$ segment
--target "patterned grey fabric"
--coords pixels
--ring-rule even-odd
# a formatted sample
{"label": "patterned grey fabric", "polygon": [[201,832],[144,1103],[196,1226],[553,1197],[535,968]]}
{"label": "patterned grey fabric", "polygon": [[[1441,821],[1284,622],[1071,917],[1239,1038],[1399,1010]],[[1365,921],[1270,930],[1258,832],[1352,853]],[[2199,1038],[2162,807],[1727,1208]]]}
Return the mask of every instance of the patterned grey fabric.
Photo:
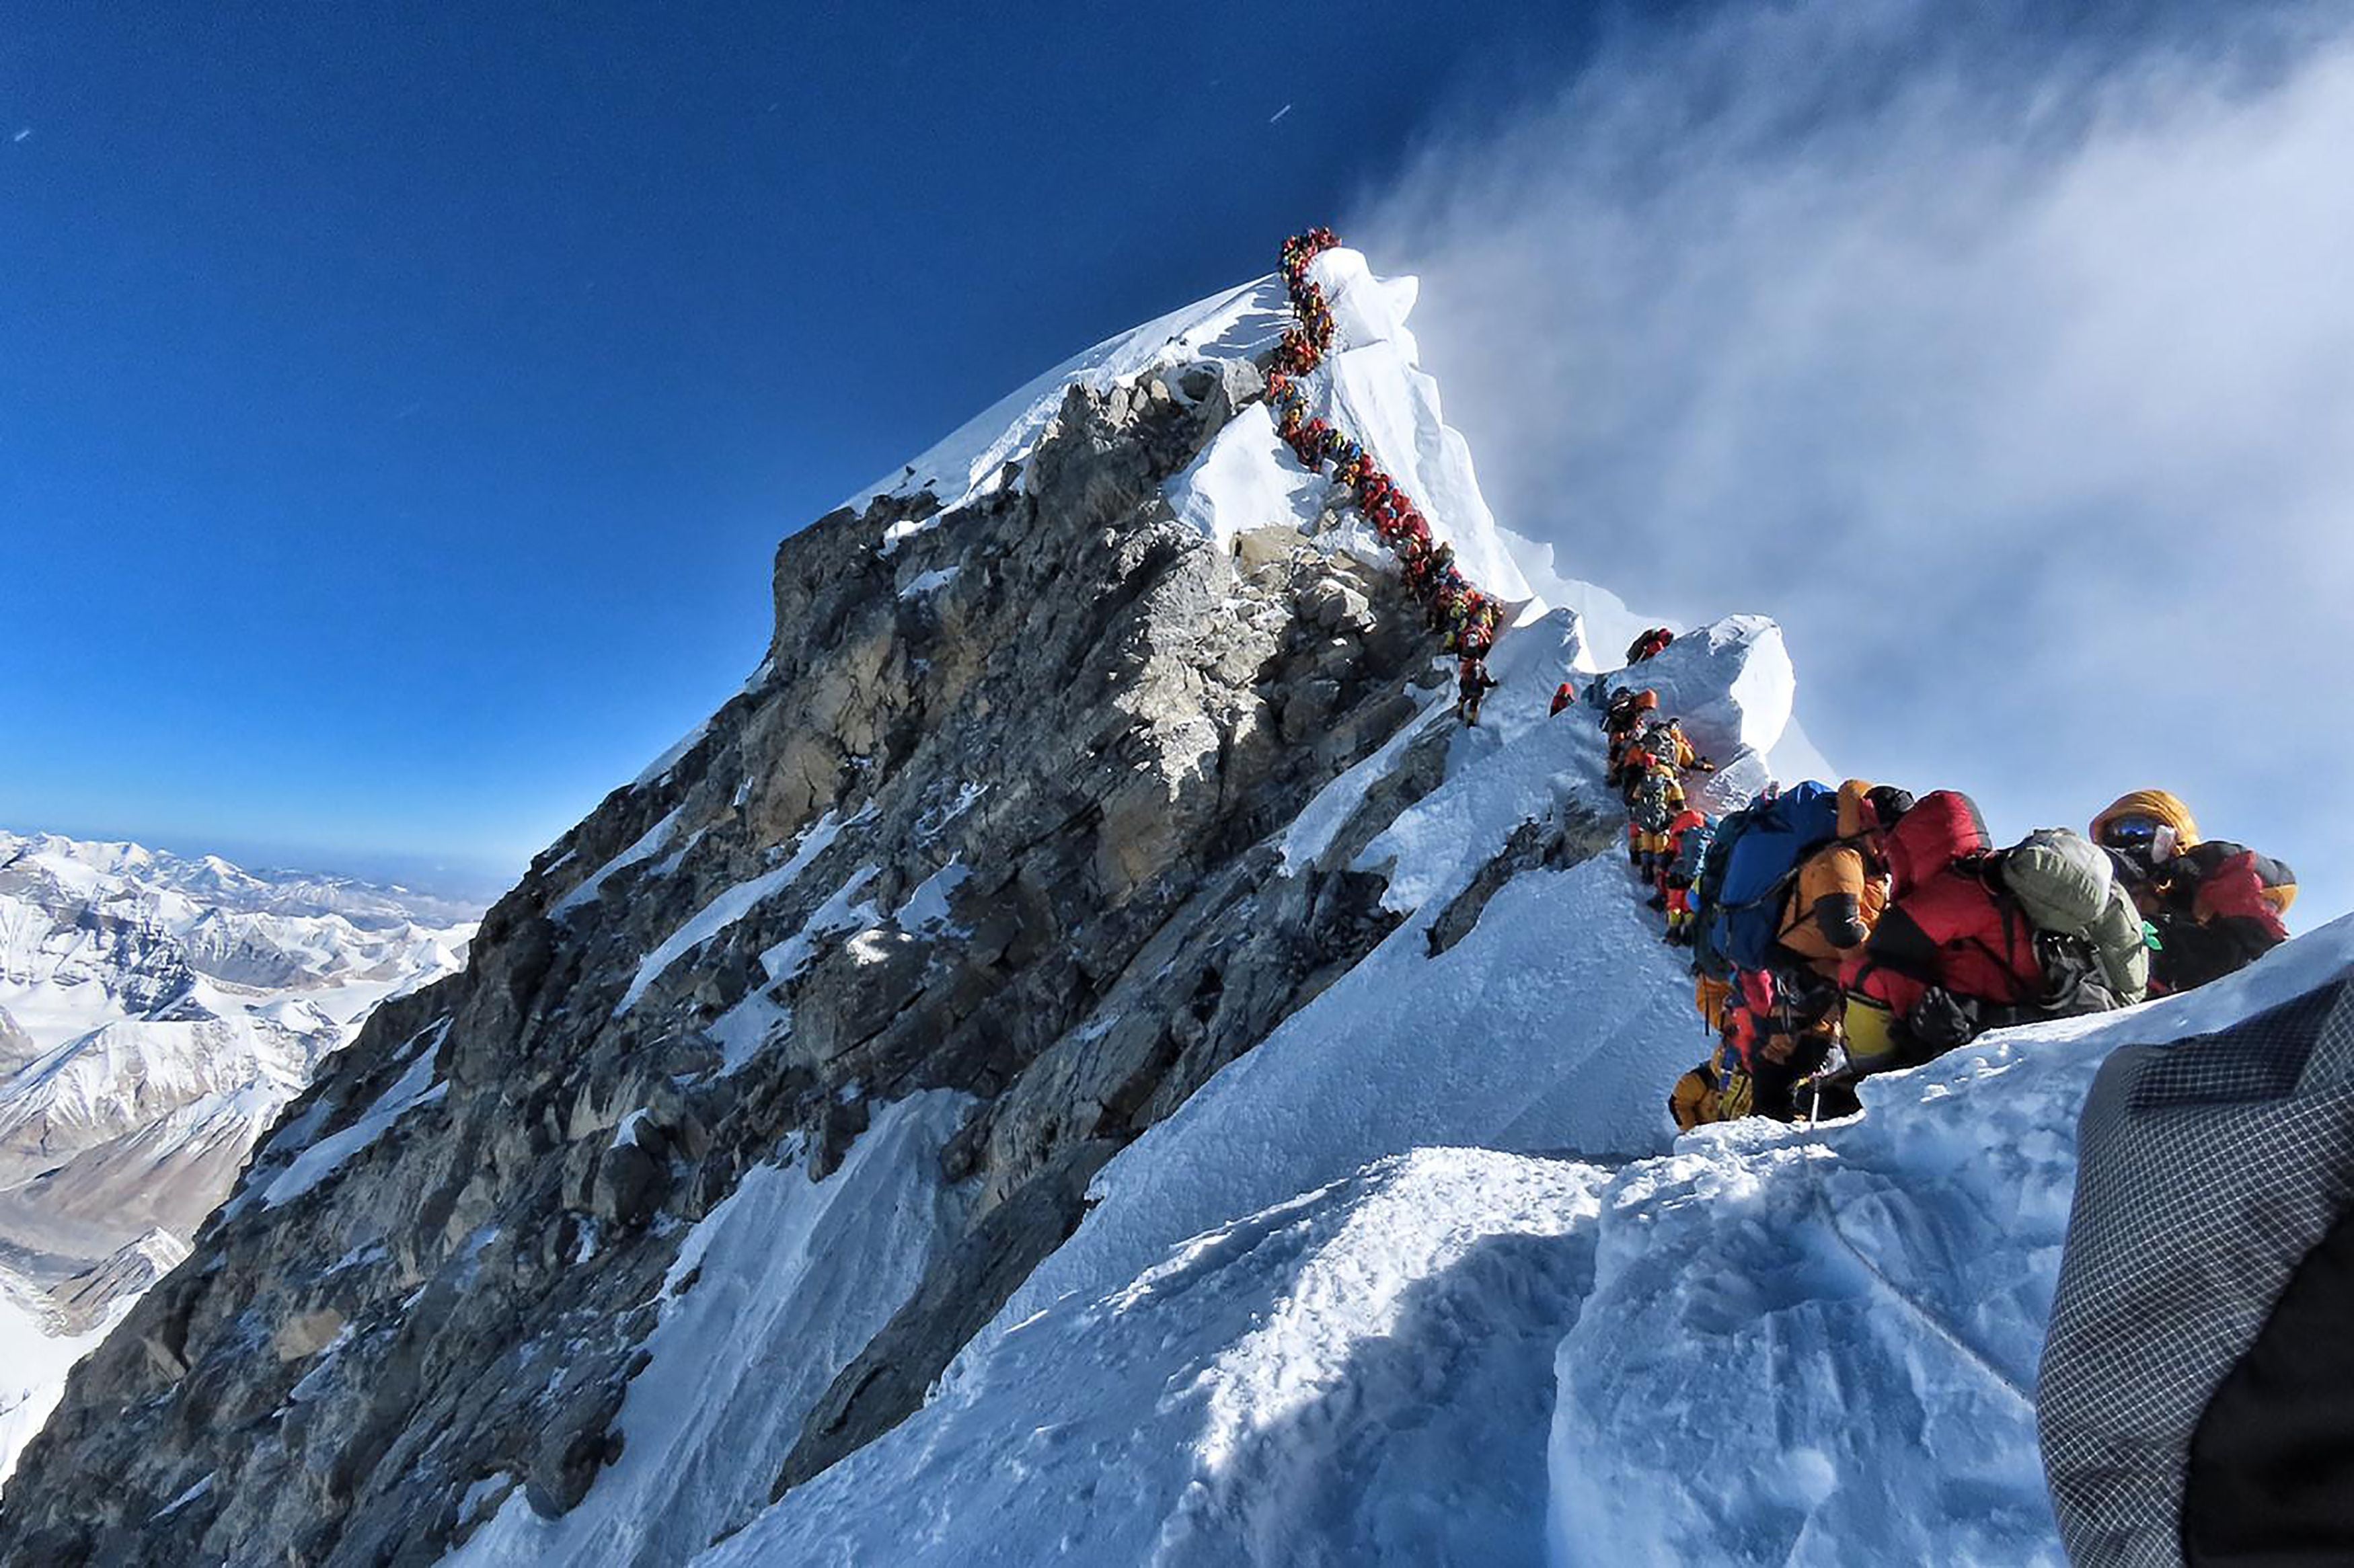
{"label": "patterned grey fabric", "polygon": [[2225,1030],[2164,1044],[2126,1046],[2098,1074],[2080,1124],[2078,1184],[2041,1377],[2038,1425],[2063,1541],[2077,1568],[2178,1568],[2183,1560],[2179,1519],[2192,1432],[2219,1384],[2253,1341],[2292,1274],[2354,1197],[2354,985],[2343,979]]}

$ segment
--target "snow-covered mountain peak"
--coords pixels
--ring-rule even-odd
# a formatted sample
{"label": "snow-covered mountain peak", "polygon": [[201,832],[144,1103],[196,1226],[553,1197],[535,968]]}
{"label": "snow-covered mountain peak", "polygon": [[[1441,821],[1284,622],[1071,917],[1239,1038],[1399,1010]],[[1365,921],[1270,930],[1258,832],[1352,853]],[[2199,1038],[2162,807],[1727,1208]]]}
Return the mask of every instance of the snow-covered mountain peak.
{"label": "snow-covered mountain peak", "polygon": [[[1154,370],[1189,363],[1251,360],[1272,348],[1289,319],[1281,281],[1271,275],[1220,292],[1118,335],[1063,362],[992,404],[906,465],[903,471],[860,490],[844,505],[861,511],[876,500],[930,497],[930,511],[949,514],[996,492],[1009,465],[1020,465],[1054,422],[1072,387],[1104,395]],[[924,526],[920,521],[897,524],[885,534],[886,549]]]}
{"label": "snow-covered mountain peak", "polygon": [[[1479,726],[1462,724],[1432,612],[1332,483],[1278,439],[1262,369],[1288,317],[1278,279],[1227,291],[1073,357],[778,549],[769,655],[741,692],[548,850],[484,920],[463,976],[389,1004],[277,1125],[229,1201],[83,1372],[0,1511],[0,1554],[35,1546],[62,1561],[433,1560],[461,1565],[1235,1563],[1851,1563],[2056,1561],[2019,1386],[2052,1277],[2076,1096],[2105,1043],[2229,1014],[2354,961],[2346,929],[2310,938],[2188,1005],[2011,1035],[1869,1087],[1870,1115],[1844,1125],[1674,1139],[1667,1087],[1709,1049],[1682,954],[1666,946],[1624,868],[1625,818],[1590,707],[1553,714],[1555,688],[1615,668],[1638,621],[1493,518],[1406,326],[1414,291],[1335,249],[1313,263],[1334,330],[1296,395],[1410,493],[1478,587],[1513,602]],[[1796,673],[1772,621],[1739,614],[1691,630],[1635,673],[1722,768],[1693,793],[1722,807],[1762,788],[1794,746]],[[228,994],[190,959],[172,1006]],[[299,1033],[309,992],[244,1015]]]}
{"label": "snow-covered mountain peak", "polygon": [[[1329,549],[1343,547],[1377,565],[1387,554],[1361,521],[1333,516],[1335,496],[1281,446],[1265,404],[1255,402],[1260,365],[1289,320],[1282,281],[1272,275],[1215,295],[1098,344],[994,404],[908,465],[904,473],[861,491],[854,508],[881,497],[922,504],[885,530],[885,553],[994,493],[1009,473],[1018,473],[1076,390],[1101,397],[1125,389],[1191,402],[1222,386],[1241,408],[1232,424],[1168,488],[1178,518],[1231,550],[1238,534],[1288,523]],[[1418,344],[1405,323],[1419,290],[1416,280],[1378,278],[1359,251],[1336,247],[1320,254],[1310,270],[1332,303],[1336,339],[1328,364],[1309,380],[1313,411],[1353,432],[1428,514],[1434,537],[1451,543],[1467,575],[1486,592],[1512,605],[1528,602],[1535,594],[1479,488],[1467,442],[1444,421],[1436,382],[1420,369]],[[915,574],[903,594],[938,587]]]}

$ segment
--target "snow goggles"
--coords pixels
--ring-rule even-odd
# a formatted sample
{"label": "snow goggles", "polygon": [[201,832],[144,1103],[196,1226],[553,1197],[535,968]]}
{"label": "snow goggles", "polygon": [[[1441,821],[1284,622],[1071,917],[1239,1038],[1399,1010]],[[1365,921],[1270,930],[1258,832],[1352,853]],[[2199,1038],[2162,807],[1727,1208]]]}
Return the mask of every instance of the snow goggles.
{"label": "snow goggles", "polygon": [[2137,848],[2152,843],[2163,825],[2150,817],[2135,815],[2118,818],[2105,824],[2102,835],[2102,842],[2105,846],[2120,848]]}

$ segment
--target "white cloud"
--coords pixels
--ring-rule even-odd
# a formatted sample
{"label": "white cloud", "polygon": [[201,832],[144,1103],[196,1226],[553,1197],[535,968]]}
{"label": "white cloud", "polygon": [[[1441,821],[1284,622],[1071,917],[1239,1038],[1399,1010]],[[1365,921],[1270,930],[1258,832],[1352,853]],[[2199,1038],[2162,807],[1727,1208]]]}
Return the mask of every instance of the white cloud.
{"label": "white cloud", "polygon": [[1807,725],[1841,765],[1916,786],[1968,789],[2007,831],[2085,817],[2121,789],[2157,782],[2186,794],[2210,830],[2285,855],[2306,877],[2301,918],[2354,906],[2354,832],[2333,781],[2354,774],[2354,705],[2341,686],[2354,620],[2354,294],[2342,281],[2354,245],[2354,38],[2272,20],[2193,41],[1955,37],[1948,10],[1920,3],[1840,4],[1757,10],[1702,28],[1622,38],[1559,98],[1479,136],[1429,144],[1350,225],[1384,265],[1425,275],[1416,327],[1503,520],[1640,607],[1697,618],[1755,609],[1783,620],[1801,669]]}

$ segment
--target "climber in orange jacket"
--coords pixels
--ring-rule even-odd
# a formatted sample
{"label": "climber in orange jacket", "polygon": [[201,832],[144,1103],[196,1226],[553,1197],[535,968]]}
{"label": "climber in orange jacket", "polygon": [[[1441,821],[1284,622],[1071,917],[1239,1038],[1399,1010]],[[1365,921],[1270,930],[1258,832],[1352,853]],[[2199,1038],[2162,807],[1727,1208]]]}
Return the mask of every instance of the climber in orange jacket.
{"label": "climber in orange jacket", "polygon": [[2181,800],[2164,790],[2139,790],[2126,794],[2093,820],[2090,836],[2108,851],[2158,937],[2151,964],[2153,995],[2184,991],[2234,972],[2287,938],[2285,916],[2296,896],[2294,874],[2285,863],[2227,841],[2201,841],[2196,821]]}
{"label": "climber in orange jacket", "polygon": [[1606,780],[1611,788],[1620,788],[1625,784],[1628,753],[1645,719],[1658,708],[1659,698],[1656,691],[1646,689],[1638,691],[1622,691],[1612,700],[1602,722],[1608,742]]}
{"label": "climber in orange jacket", "polygon": [[1798,866],[1777,930],[1777,945],[1792,967],[1806,967],[1826,980],[1835,981],[1868,939],[1888,899],[1888,876],[1879,841],[1912,807],[1913,796],[1901,789],[1850,779],[1841,785],[1838,799],[1838,837],[1807,857]]}

